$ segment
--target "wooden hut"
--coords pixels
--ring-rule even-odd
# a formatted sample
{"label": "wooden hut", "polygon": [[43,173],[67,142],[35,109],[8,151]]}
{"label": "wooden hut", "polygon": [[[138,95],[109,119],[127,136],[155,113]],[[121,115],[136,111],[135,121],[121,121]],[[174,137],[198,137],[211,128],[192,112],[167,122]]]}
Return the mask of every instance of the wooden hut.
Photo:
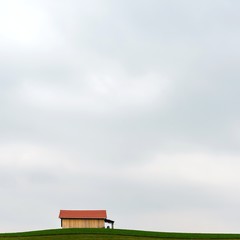
{"label": "wooden hut", "polygon": [[107,215],[106,210],[60,210],[59,218],[61,219],[61,227],[64,228],[105,228],[105,223],[110,223],[113,229],[114,225],[114,221],[107,219]]}

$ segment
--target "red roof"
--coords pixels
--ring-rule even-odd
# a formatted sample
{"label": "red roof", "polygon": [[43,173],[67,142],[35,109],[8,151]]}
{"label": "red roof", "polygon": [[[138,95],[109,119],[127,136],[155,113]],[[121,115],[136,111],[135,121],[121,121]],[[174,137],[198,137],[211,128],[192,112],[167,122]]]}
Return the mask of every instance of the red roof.
{"label": "red roof", "polygon": [[70,219],[74,218],[75,219],[79,218],[90,219],[103,219],[107,218],[107,215],[106,210],[60,210],[59,218],[66,218]]}

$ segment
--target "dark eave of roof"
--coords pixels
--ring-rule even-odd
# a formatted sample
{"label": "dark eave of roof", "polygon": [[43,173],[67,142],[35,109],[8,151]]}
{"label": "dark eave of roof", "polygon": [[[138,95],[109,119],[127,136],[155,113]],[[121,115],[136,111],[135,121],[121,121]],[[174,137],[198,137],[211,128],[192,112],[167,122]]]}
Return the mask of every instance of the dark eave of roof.
{"label": "dark eave of roof", "polygon": [[114,223],[114,221],[109,219],[105,219],[105,222],[110,223]]}

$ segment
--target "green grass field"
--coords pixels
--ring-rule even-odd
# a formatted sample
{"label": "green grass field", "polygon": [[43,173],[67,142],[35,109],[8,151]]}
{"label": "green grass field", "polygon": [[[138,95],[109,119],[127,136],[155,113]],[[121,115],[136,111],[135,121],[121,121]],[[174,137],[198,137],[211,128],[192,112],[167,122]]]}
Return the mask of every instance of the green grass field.
{"label": "green grass field", "polygon": [[131,230],[109,229],[55,229],[51,230],[46,230],[26,232],[16,233],[0,233],[0,240],[62,240],[115,240],[138,240],[169,239],[175,240],[180,239],[240,239],[240,234],[209,234],[187,233],[177,233],[155,232],[143,231]]}

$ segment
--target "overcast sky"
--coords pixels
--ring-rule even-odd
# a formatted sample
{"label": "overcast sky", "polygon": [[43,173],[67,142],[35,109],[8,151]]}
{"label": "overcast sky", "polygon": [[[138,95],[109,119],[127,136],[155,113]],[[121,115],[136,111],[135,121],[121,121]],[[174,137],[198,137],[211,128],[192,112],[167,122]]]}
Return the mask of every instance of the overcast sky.
{"label": "overcast sky", "polygon": [[236,0],[48,0],[0,0],[0,204],[0,232],[19,231],[60,227],[58,216],[60,209],[107,209],[109,219],[116,220],[116,228],[121,228],[163,231],[198,232],[240,232],[240,110],[240,68],[240,1]]}

